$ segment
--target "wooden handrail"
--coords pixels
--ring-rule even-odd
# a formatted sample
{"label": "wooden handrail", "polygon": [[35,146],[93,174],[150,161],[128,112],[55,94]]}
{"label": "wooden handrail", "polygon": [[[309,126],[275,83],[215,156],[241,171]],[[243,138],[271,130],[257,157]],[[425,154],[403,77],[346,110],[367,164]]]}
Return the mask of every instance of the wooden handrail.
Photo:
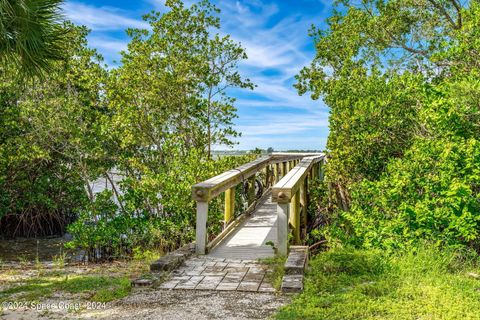
{"label": "wooden handrail", "polygon": [[[303,158],[300,162],[272,187],[272,202],[277,202],[277,246],[279,254],[284,255],[288,254],[289,226],[291,226],[293,231],[293,241],[298,245],[301,241],[301,227],[302,223],[306,227],[307,212],[306,211],[308,204],[308,180],[318,177],[322,177],[320,164],[325,158],[324,154],[317,155]],[[303,214],[303,223],[300,219]]]}
{"label": "wooden handrail", "polygon": [[302,184],[305,177],[309,172],[314,165],[324,159],[324,155],[322,153],[321,155],[308,157],[303,158],[300,162],[277,183],[272,187],[272,201],[279,203],[289,203],[294,195],[296,194]]}
{"label": "wooden handrail", "polygon": [[[277,173],[279,171],[284,175],[297,163],[304,157],[312,156],[318,156],[318,154],[306,153],[275,153],[268,156],[261,157],[253,161],[199,183],[192,186],[192,198],[197,202],[196,233],[196,252],[199,254],[205,254],[207,247],[206,241],[207,235],[206,228],[208,216],[208,203],[223,192],[227,193],[225,199],[225,224],[227,225],[233,217],[235,193],[235,186],[248,179],[253,179],[256,173],[266,168],[268,181],[270,165],[275,165],[274,176],[278,178]],[[253,187],[255,181],[251,182]],[[267,181],[267,188],[270,183]],[[217,243],[220,240],[216,239]]]}
{"label": "wooden handrail", "polygon": [[275,153],[271,155],[259,158],[246,164],[225,172],[207,180],[194,185],[192,188],[192,196],[193,200],[207,202],[219,195],[223,192],[235,186],[260,171],[268,165],[293,160],[298,160],[311,154],[299,153]]}
{"label": "wooden handrail", "polygon": [[225,191],[240,183],[264,168],[269,163],[270,157],[262,157],[260,158],[231,170],[225,172],[203,182],[197,184],[192,187],[192,196],[193,200],[207,202],[214,198]]}

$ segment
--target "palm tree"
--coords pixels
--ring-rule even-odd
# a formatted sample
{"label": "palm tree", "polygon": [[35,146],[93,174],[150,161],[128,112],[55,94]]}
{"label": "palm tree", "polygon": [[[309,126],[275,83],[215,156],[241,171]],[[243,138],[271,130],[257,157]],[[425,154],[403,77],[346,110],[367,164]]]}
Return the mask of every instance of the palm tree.
{"label": "palm tree", "polygon": [[44,72],[50,70],[52,61],[62,58],[63,38],[62,19],[60,11],[60,6],[63,0],[0,0],[0,66],[4,67],[13,64],[18,67],[22,75],[30,76],[35,75],[40,75]]}

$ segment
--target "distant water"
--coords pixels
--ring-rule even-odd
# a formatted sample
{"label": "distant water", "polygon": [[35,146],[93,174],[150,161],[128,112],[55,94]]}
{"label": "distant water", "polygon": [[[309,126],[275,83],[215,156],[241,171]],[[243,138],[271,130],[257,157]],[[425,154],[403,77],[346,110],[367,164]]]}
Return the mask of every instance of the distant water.
{"label": "distant water", "polygon": [[[101,192],[105,190],[108,190],[113,191],[112,185],[108,179],[104,177],[102,177],[93,182],[90,183],[90,187],[91,187],[94,194],[100,193]],[[122,181],[123,177],[121,174],[115,172],[111,173],[110,172],[110,177],[114,184],[115,188],[119,195],[123,195],[123,193],[120,188],[119,183]],[[118,200],[115,195],[115,192],[114,194],[114,200],[118,205]]]}
{"label": "distant water", "polygon": [[0,257],[1,263],[16,262],[25,262],[34,263],[37,259],[41,262],[48,262],[53,261],[56,257],[65,256],[66,260],[80,260],[80,253],[73,254],[66,251],[63,245],[70,240],[68,234],[62,237],[48,238],[41,238],[37,239],[31,238],[19,238],[12,240],[0,240]]}
{"label": "distant water", "polygon": [[[33,238],[18,238],[10,240],[0,240],[0,263],[15,263],[24,261],[25,262],[34,263],[37,259],[42,262],[50,262],[61,255],[66,255],[66,260],[72,260],[76,261],[80,259],[81,255],[78,253],[73,254],[65,250],[64,244],[70,240],[70,236],[67,234],[62,237],[41,238],[37,239]],[[108,179],[104,177],[90,183],[90,186],[95,194],[107,189],[112,191],[112,186]],[[121,195],[122,193],[118,184],[122,180],[122,176],[117,173],[112,173],[110,176],[115,185],[117,192]],[[118,200],[114,195],[114,200],[118,205]]]}

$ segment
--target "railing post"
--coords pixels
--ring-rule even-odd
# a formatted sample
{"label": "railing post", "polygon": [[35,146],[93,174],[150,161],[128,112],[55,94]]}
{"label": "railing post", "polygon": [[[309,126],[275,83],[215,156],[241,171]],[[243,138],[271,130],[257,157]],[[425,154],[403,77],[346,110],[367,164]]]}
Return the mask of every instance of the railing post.
{"label": "railing post", "polygon": [[267,165],[265,171],[266,180],[265,184],[265,188],[268,189],[270,185],[271,181],[271,174],[270,165]]}
{"label": "railing post", "polygon": [[289,219],[290,203],[277,203],[277,239],[278,253],[283,256],[286,256],[288,252],[288,223]]}
{"label": "railing post", "polygon": [[255,175],[254,175],[249,178],[248,179],[248,192],[247,196],[248,206],[250,206],[255,200]]}
{"label": "railing post", "polygon": [[279,163],[276,163],[275,166],[274,171],[275,179],[275,183],[276,183],[280,180],[279,177],[280,176],[279,171],[280,170],[279,167]]}
{"label": "railing post", "polygon": [[235,201],[235,187],[234,187],[225,191],[225,200],[224,221],[225,228],[232,219],[234,215]]}
{"label": "railing post", "polygon": [[301,240],[300,239],[300,207],[300,197],[299,192],[297,192],[292,196],[290,204],[290,221],[293,227],[293,235],[294,243],[296,244],[300,244]]}
{"label": "railing post", "polygon": [[[303,182],[300,187],[300,196],[301,212],[301,216],[302,224],[301,222],[302,227],[306,229],[308,221],[307,220],[308,199],[307,197],[308,189],[308,177],[305,177],[304,181]],[[302,235],[304,234],[303,232]]]}
{"label": "railing post", "polygon": [[305,234],[308,221],[307,211],[309,203],[309,185],[321,172],[316,164],[320,157],[317,156],[305,159],[305,168],[300,168],[293,174],[289,175],[290,179],[282,179],[285,175],[302,161],[299,157],[278,163],[283,175],[277,181],[276,185],[272,188],[273,201],[277,202],[277,246],[279,254],[284,255],[288,254],[289,235],[289,231],[293,231],[293,239],[292,243],[300,244],[302,240],[302,234]]}
{"label": "railing post", "polygon": [[302,205],[307,206],[308,206],[308,181],[309,179],[307,175],[300,187],[301,195],[301,201]]}
{"label": "railing post", "polygon": [[324,179],[324,164],[323,159],[319,164],[319,178],[322,182]]}
{"label": "railing post", "polygon": [[208,202],[203,202],[197,201],[196,227],[196,254],[205,254],[207,234],[207,229],[208,207]]}

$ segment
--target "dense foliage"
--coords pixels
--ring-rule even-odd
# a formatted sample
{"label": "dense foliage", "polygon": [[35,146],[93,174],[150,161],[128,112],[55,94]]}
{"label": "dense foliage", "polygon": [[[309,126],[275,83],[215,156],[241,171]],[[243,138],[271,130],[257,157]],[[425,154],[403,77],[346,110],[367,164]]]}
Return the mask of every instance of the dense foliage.
{"label": "dense foliage", "polygon": [[297,87],[301,93],[312,92],[313,99],[321,97],[331,109],[330,122],[330,134],[327,146],[330,153],[327,175],[334,206],[330,211],[334,218],[324,234],[331,240],[338,239],[361,246],[393,248],[416,246],[422,238],[440,244],[478,246],[480,238],[480,151],[479,58],[480,2],[471,0],[466,6],[455,0],[403,1],[371,0],[359,2],[345,0],[337,2],[337,9],[328,20],[328,28],[312,30],[318,52],[312,64],[299,74]]}
{"label": "dense foliage", "polygon": [[[110,257],[125,257],[131,255],[135,248],[148,248],[163,251],[171,251],[186,243],[193,241],[195,237],[195,203],[191,198],[191,186],[196,183],[252,160],[254,155],[226,157],[215,160],[204,159],[199,161],[199,157],[184,158],[178,157],[169,161],[173,168],[152,177],[145,177],[141,179],[127,178],[119,184],[124,193],[116,198],[111,190],[106,190],[96,195],[94,200],[81,210],[78,219],[68,226],[68,231],[73,235],[73,240],[68,244],[68,248],[82,248],[88,250],[88,254],[91,259]],[[210,202],[209,207],[208,233],[210,237],[217,235],[223,228],[223,197],[218,197]],[[240,208],[241,201],[236,206]]]}
{"label": "dense foliage", "polygon": [[[191,185],[251,160],[255,155],[211,158],[211,145],[233,145],[232,137],[240,135],[233,128],[233,120],[236,116],[235,100],[227,92],[230,87],[253,89],[253,84],[238,73],[237,63],[246,57],[244,49],[230,38],[219,34],[218,10],[206,1],[186,7],[181,1],[173,0],[166,3],[169,8],[168,12],[147,14],[144,18],[151,26],[150,30],[126,30],[132,40],[123,54],[121,67],[108,70],[97,53],[87,47],[87,29],[66,23],[60,28],[68,46],[63,47],[63,59],[49,62],[50,72],[39,78],[35,76],[27,87],[16,75],[16,61],[4,59],[0,68],[3,81],[0,88],[0,233],[6,237],[62,234],[67,227],[73,238],[68,247],[84,249],[91,258],[112,257],[131,253],[137,247],[155,247],[168,251],[193,239],[195,205],[191,198]],[[222,228],[220,213],[222,202],[220,198],[211,204],[209,230],[213,236]]]}
{"label": "dense foliage", "polygon": [[91,151],[100,150],[101,142],[97,137],[102,111],[100,107],[100,83],[107,73],[99,64],[100,57],[93,51],[86,48],[86,30],[66,24],[70,46],[65,52],[69,59],[55,63],[55,71],[45,76],[42,81],[36,81],[27,87],[18,81],[15,72],[2,71],[0,117],[0,187],[2,191],[0,203],[1,230],[3,235],[9,236],[22,235],[45,235],[61,233],[77,209],[82,207],[87,199],[84,188],[86,183],[96,176],[86,173],[85,168],[101,166]]}

